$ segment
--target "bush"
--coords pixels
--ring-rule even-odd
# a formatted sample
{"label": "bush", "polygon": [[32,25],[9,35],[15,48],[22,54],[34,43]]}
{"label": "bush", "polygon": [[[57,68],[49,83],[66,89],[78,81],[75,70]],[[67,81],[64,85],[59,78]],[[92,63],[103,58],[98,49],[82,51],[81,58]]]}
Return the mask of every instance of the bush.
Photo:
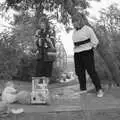
{"label": "bush", "polygon": [[35,76],[35,72],[36,62],[36,58],[35,60],[34,56],[27,55],[25,54],[22,58],[20,62],[20,64],[18,68],[18,72],[16,76],[16,78],[22,81],[31,81],[33,76]]}
{"label": "bush", "polygon": [[5,81],[5,79],[9,80],[13,78],[11,77],[14,76],[17,72],[17,66],[19,65],[20,59],[20,50],[17,46],[15,42],[15,40],[14,36],[10,35],[6,33],[1,33],[0,42],[0,79],[4,79]]}

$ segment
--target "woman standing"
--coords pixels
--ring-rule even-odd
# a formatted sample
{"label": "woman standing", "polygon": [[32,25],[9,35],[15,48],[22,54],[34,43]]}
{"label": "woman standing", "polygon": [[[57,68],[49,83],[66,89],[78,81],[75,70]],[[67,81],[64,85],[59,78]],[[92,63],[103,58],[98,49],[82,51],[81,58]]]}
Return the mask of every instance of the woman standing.
{"label": "woman standing", "polygon": [[54,39],[55,39],[54,35],[51,30],[49,24],[48,19],[45,17],[44,17],[40,19],[38,26],[39,30],[38,28],[35,34],[36,39],[37,53],[38,51],[37,55],[37,59],[36,72],[36,77],[46,77],[49,82],[49,79],[52,75],[53,64],[54,60],[46,59],[46,56],[45,58],[47,48],[55,48],[55,46]]}
{"label": "woman standing", "polygon": [[74,54],[75,70],[76,74],[78,77],[78,78],[80,85],[80,93],[84,93],[87,92],[86,83],[86,76],[85,72],[87,69],[88,74],[89,74],[96,89],[98,98],[103,96],[103,91],[101,85],[100,80],[96,72],[95,68],[94,57],[94,53],[93,49],[96,48],[99,42],[93,30],[90,26],[86,25],[84,19],[78,16],[79,17],[75,17],[77,16],[73,17],[72,22],[75,29],[73,33],[72,40],[73,38],[74,46]]}

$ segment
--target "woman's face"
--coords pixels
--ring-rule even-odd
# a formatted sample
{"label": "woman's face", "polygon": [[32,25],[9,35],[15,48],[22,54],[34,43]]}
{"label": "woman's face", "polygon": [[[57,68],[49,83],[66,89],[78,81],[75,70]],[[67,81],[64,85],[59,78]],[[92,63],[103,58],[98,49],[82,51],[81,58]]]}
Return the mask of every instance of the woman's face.
{"label": "woman's face", "polygon": [[78,21],[74,21],[73,24],[74,28],[78,28],[79,26],[79,22]]}
{"label": "woman's face", "polygon": [[86,23],[82,20],[76,20],[78,21],[74,21],[73,24],[74,28],[77,29],[81,29],[85,24]]}
{"label": "woman's face", "polygon": [[46,24],[44,22],[40,22],[39,24],[41,29],[46,29]]}

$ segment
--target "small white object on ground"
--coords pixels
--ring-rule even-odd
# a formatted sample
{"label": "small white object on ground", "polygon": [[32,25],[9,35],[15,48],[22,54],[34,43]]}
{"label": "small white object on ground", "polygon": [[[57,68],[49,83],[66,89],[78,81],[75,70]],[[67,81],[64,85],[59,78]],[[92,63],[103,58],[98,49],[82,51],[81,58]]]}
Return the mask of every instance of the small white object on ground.
{"label": "small white object on ground", "polygon": [[18,108],[20,109],[11,109],[11,113],[16,114],[20,114],[24,112],[24,109],[22,108]]}

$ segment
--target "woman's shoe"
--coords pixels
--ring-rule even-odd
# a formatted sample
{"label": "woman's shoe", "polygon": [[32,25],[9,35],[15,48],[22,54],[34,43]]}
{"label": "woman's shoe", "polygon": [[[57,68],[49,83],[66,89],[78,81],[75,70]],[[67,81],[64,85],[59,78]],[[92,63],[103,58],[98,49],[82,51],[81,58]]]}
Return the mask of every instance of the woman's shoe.
{"label": "woman's shoe", "polygon": [[103,97],[104,93],[102,89],[100,89],[99,91],[98,89],[97,96],[98,97]]}

